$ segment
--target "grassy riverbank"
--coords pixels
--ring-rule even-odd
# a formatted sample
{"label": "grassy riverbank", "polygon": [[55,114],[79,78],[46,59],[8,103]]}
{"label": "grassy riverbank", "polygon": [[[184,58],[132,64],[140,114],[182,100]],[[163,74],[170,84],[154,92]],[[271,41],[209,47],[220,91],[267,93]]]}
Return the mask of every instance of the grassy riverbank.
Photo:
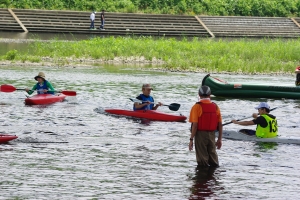
{"label": "grassy riverbank", "polygon": [[207,72],[224,72],[265,73],[292,73],[297,65],[300,65],[300,40],[269,39],[255,40],[243,39],[239,40],[205,39],[181,40],[161,38],[162,39],[155,39],[148,37],[131,38],[129,37],[109,37],[107,38],[96,38],[88,40],[70,42],[54,40],[50,42],[40,42],[38,41],[31,43],[27,53],[20,53],[15,50],[7,52],[1,59],[3,61],[7,60],[15,62],[18,61],[25,62],[27,61],[41,63],[42,66],[46,59],[59,65],[63,65],[81,62],[82,63],[97,63],[99,64],[107,62],[114,63],[146,63],[159,64],[159,67],[169,70],[206,71]]}

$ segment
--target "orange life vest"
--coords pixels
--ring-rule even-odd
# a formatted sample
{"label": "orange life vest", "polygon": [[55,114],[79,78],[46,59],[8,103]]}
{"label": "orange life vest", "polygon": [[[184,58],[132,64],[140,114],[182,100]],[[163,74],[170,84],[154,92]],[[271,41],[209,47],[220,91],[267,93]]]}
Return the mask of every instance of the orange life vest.
{"label": "orange life vest", "polygon": [[198,119],[198,130],[203,131],[213,131],[217,130],[218,123],[217,114],[217,105],[214,103],[205,103],[197,102],[197,104],[200,104],[202,108],[202,114]]}

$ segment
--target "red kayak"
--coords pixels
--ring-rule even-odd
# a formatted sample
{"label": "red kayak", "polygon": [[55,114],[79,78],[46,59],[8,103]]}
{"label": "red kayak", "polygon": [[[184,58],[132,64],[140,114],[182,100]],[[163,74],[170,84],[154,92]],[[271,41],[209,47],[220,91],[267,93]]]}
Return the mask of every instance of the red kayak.
{"label": "red kayak", "polygon": [[39,95],[35,95],[26,99],[25,100],[25,104],[28,105],[39,105],[50,104],[58,102],[62,102],[65,99],[66,95],[62,94],[55,95],[49,94],[37,94]]}
{"label": "red kayak", "polygon": [[14,135],[10,135],[0,134],[0,144],[3,143],[7,143],[7,142],[15,139],[18,138],[18,137]]}
{"label": "red kayak", "polygon": [[158,121],[172,121],[181,122],[186,120],[186,117],[181,115],[176,115],[160,112],[153,110],[143,110],[133,111],[129,110],[113,109],[106,109],[105,112],[117,115],[128,116],[132,117],[141,118]]}

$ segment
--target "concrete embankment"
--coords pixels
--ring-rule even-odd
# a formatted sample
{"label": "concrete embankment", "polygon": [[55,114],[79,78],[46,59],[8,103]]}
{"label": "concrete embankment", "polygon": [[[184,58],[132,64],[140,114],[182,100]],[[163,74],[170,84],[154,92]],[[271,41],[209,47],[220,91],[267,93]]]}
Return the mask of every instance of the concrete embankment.
{"label": "concrete embankment", "polygon": [[254,37],[260,38],[265,37],[278,38],[296,38],[300,37],[300,18],[268,17],[243,17],[201,16],[164,15],[137,14],[127,13],[105,13],[106,20],[105,25],[105,30],[99,30],[100,22],[100,14],[96,12],[96,20],[95,24],[96,30],[90,30],[89,12],[71,11],[32,10],[26,9],[0,9],[0,31],[28,32],[67,33],[74,33],[92,34],[101,36],[112,35],[160,36],[171,37]]}

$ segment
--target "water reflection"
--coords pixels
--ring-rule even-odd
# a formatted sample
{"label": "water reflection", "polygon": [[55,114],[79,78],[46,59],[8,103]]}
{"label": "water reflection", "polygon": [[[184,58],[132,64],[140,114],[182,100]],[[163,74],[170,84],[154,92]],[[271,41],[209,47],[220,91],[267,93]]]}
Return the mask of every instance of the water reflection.
{"label": "water reflection", "polygon": [[59,33],[61,34],[49,33],[33,33],[27,32],[29,33],[21,32],[22,33],[16,32],[6,32],[0,31],[0,55],[5,55],[8,51],[12,50],[16,50],[22,53],[28,51],[28,47],[30,42],[37,39],[42,40],[61,40],[74,41],[90,39],[95,37],[99,37],[99,35],[87,34],[67,34]]}
{"label": "water reflection", "polygon": [[28,33],[22,32],[10,32],[0,31],[0,38],[19,39],[35,39],[48,40],[52,39],[69,40],[77,40],[88,39],[96,36],[97,35],[89,34],[83,34],[59,33],[38,33],[26,32]]}
{"label": "water reflection", "polygon": [[192,179],[194,183],[192,187],[190,188],[191,194],[189,198],[190,199],[204,199],[216,197],[214,190],[217,183],[218,182],[215,175],[217,167],[202,167],[198,166],[196,169],[196,171],[195,175]]}
{"label": "water reflection", "polygon": [[256,142],[255,150],[257,150],[261,152],[266,152],[270,150],[275,150],[277,149],[278,143],[270,142],[258,142],[257,144]]}

